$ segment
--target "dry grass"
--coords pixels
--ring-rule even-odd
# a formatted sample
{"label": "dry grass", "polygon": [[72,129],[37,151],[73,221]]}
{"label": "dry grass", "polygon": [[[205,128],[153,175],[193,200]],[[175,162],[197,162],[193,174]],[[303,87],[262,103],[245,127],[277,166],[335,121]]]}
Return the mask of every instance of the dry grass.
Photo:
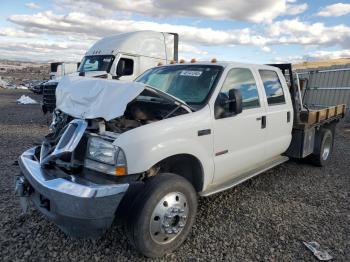
{"label": "dry grass", "polygon": [[312,61],[295,64],[293,66],[294,69],[303,69],[312,68],[327,67],[335,65],[341,65],[350,64],[350,58],[341,58],[339,59],[335,59],[319,61]]}

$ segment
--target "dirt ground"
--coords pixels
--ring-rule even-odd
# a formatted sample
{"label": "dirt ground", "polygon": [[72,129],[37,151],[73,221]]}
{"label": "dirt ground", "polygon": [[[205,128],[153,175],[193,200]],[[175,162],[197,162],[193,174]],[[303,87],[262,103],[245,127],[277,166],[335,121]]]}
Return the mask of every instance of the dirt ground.
{"label": "dirt ground", "polygon": [[[189,237],[181,247],[173,253],[165,256],[162,260],[193,261],[316,261],[311,252],[303,245],[302,241],[316,241],[334,257],[335,261],[350,261],[350,123],[343,122],[338,126],[333,155],[329,166],[321,168],[304,163],[290,161],[242,184],[234,188],[207,198],[200,199],[196,223]],[[18,200],[14,195],[13,180],[19,169],[15,162],[21,153],[34,144],[39,143],[43,135],[47,133],[46,118],[42,115],[39,105],[19,105],[14,102],[24,93],[39,101],[40,97],[27,91],[7,90],[0,90],[0,261],[138,261],[146,260],[129,245],[119,226],[115,224],[100,240],[74,240],[67,237],[52,223],[48,221],[36,210],[32,210],[31,214],[21,214]]]}

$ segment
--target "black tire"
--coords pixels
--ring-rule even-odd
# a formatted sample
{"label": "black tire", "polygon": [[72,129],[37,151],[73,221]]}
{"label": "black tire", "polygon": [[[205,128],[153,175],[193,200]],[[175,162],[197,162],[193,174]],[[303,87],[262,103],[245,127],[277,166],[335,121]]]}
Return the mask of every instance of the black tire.
{"label": "black tire", "polygon": [[[311,163],[317,166],[325,166],[329,161],[333,148],[333,134],[331,130],[327,129],[322,129],[318,132],[320,132],[318,136],[316,136],[315,144],[314,153],[310,155],[309,159]],[[329,150],[328,154],[326,151]]]}
{"label": "black tire", "polygon": [[[195,220],[197,209],[197,195],[192,185],[184,178],[174,174],[168,173],[163,173],[150,178],[145,184],[142,192],[136,197],[126,221],[126,231],[129,241],[139,252],[148,257],[159,257],[174,250],[183,243],[190,231]],[[186,197],[187,201],[184,205],[187,206],[188,215],[184,226],[174,239],[172,239],[170,243],[157,243],[151,235],[151,219],[154,211],[164,197],[174,193],[172,192],[179,192]],[[161,234],[166,234],[164,230]]]}

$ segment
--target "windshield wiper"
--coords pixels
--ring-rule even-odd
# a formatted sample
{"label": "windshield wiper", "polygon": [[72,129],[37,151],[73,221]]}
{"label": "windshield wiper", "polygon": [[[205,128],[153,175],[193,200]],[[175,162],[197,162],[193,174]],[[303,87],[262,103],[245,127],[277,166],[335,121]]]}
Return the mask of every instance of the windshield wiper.
{"label": "windshield wiper", "polygon": [[195,110],[194,108],[189,105],[185,102],[180,99],[166,93],[158,89],[148,85],[145,87],[149,90],[154,92],[162,98],[167,99],[165,100],[171,101],[177,105],[181,105],[186,108],[190,110],[188,111],[194,112]]}

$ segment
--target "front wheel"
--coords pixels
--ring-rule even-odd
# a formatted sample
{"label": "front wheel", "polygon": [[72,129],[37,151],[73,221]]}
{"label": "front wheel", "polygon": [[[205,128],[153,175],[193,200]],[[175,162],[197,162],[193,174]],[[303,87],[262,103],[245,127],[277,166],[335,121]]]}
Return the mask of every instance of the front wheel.
{"label": "front wheel", "polygon": [[177,248],[186,238],[189,233],[194,222],[197,209],[197,195],[192,185],[184,178],[174,174],[164,173],[150,178],[146,183],[142,193],[138,195],[133,206],[129,217],[126,222],[128,239],[137,250],[148,257],[159,257]]}

